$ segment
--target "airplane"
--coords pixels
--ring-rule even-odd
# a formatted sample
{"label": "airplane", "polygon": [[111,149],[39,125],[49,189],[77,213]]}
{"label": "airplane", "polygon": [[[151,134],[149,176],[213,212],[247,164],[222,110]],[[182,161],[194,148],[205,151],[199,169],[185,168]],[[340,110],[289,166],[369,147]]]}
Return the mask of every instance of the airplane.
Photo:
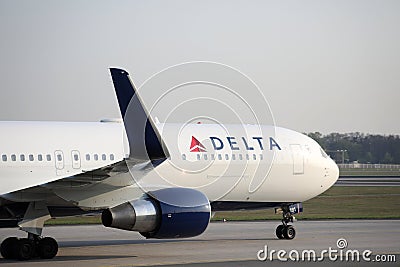
{"label": "airplane", "polygon": [[8,237],[1,244],[1,254],[3,258],[25,260],[37,257],[48,259],[55,257],[59,247],[55,239],[41,236],[45,221],[55,217],[73,216],[96,212],[100,213],[103,226],[139,232],[143,237],[160,239],[194,237],[205,231],[215,211],[273,208],[282,215],[282,223],[275,230],[278,239],[294,239],[296,232],[292,224],[295,215],[303,210],[301,203],[326,191],[337,181],[339,173],[337,165],[314,140],[303,134],[284,128],[265,125],[222,125],[207,123],[161,123],[152,119],[131,80],[127,71],[119,68],[109,68],[121,114],[123,119],[110,119],[97,122],[0,122],[0,227],[17,227],[28,234],[27,238]]}

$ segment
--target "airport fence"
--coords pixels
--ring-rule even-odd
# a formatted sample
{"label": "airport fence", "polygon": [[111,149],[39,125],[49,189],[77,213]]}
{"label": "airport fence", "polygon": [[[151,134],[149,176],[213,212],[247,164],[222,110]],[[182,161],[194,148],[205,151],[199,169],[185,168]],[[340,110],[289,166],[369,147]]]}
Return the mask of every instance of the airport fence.
{"label": "airport fence", "polygon": [[367,164],[355,163],[352,163],[348,164],[337,164],[339,168],[344,169],[366,169],[385,170],[400,170],[400,164]]}

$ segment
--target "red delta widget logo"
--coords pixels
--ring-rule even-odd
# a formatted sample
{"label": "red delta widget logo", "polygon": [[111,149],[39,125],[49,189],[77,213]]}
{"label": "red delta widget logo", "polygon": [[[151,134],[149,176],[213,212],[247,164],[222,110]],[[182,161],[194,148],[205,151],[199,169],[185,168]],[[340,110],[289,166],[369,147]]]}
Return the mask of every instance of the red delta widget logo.
{"label": "red delta widget logo", "polygon": [[190,148],[190,152],[206,152],[206,151],[205,147],[201,144],[201,142],[197,140],[193,135],[192,138]]}
{"label": "red delta widget logo", "polygon": [[[248,139],[244,137],[238,138],[231,136],[226,137],[226,141],[222,138],[211,136],[209,138],[213,146],[213,150],[222,150],[226,145],[232,150],[241,150],[242,148],[246,150],[264,150],[265,147],[269,147],[269,150],[277,149],[278,151],[282,149],[273,137],[266,138],[270,141],[265,145],[263,137],[252,137]],[[192,136],[190,147],[190,152],[207,152],[205,147],[196,137]]]}

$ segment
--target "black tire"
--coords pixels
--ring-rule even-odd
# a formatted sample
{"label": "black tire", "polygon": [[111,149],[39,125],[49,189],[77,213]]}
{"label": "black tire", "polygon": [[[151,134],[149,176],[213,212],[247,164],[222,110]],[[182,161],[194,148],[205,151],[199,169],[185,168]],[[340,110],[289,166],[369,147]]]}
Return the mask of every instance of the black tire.
{"label": "black tire", "polygon": [[0,251],[3,258],[6,259],[16,259],[16,251],[18,240],[18,238],[16,237],[7,237],[1,244]]}
{"label": "black tire", "polygon": [[289,239],[290,240],[294,238],[296,234],[295,228],[293,226],[289,225],[287,225],[283,230],[283,234],[285,238],[285,239]]}
{"label": "black tire", "polygon": [[54,239],[50,237],[46,237],[42,239],[41,239],[38,244],[38,251],[37,249],[40,258],[45,259],[50,259],[55,257],[58,251],[58,245],[55,239]]}
{"label": "black tire", "polygon": [[276,229],[276,236],[280,239],[284,239],[284,233],[283,235],[284,225],[279,225]]}
{"label": "black tire", "polygon": [[31,258],[33,257],[35,251],[35,247],[34,242],[26,238],[24,238],[19,240],[18,239],[16,252],[17,256],[17,259],[22,260],[20,261],[32,259]]}

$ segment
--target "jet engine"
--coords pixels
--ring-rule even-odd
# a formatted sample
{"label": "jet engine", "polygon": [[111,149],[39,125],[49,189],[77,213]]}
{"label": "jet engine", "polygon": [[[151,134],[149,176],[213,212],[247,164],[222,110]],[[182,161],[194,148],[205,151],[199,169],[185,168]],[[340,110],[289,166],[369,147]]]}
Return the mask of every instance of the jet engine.
{"label": "jet engine", "polygon": [[160,239],[169,238],[180,238],[197,236],[204,232],[210,222],[211,206],[207,197],[202,193],[194,189],[182,188],[166,188],[146,193],[142,198],[136,200],[130,201],[103,211],[102,216],[102,222],[104,226],[132,231],[137,231],[146,238],[156,238]]}

